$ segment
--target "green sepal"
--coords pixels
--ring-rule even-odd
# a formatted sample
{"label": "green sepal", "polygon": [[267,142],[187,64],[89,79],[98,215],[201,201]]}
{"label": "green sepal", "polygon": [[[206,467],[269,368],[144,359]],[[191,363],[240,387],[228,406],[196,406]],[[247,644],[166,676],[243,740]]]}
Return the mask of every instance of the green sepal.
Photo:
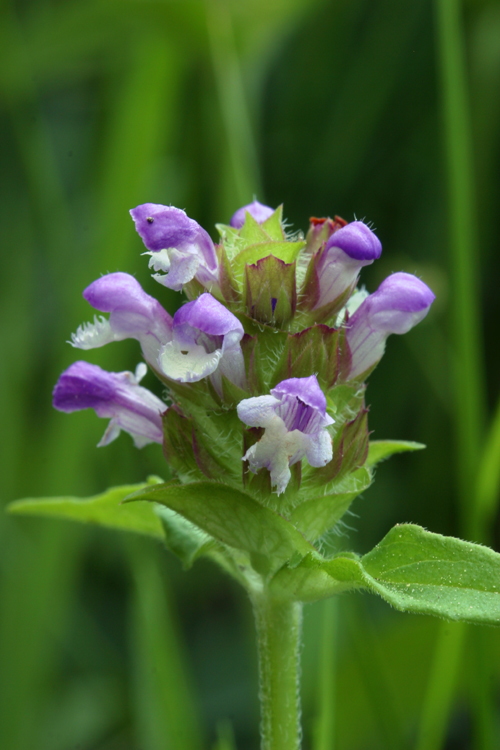
{"label": "green sepal", "polygon": [[294,527],[278,514],[260,504],[248,494],[218,482],[191,482],[185,485],[165,484],[143,489],[130,495],[125,502],[144,500],[161,504],[178,513],[224,545],[249,553],[254,568],[260,575],[269,576],[298,553],[303,556],[315,550]]}
{"label": "green sepal", "polygon": [[239,239],[244,242],[246,246],[257,243],[263,242],[267,242],[272,239],[260,223],[247,211],[245,213],[245,221],[239,232]]}
{"label": "green sepal", "polygon": [[310,254],[318,252],[321,247],[330,237],[337,230],[347,225],[348,222],[336,215],[333,221],[331,218],[320,218],[312,217],[310,221],[310,226],[306,236],[306,252]]}
{"label": "green sepal", "polygon": [[257,335],[252,336],[246,333],[241,341],[241,345],[245,363],[245,368],[247,375],[247,380],[249,389],[252,395],[256,396],[261,395],[264,390],[264,384],[262,376],[262,365],[261,360],[259,339]]}
{"label": "green sepal", "polygon": [[276,209],[271,216],[262,223],[262,227],[272,240],[281,241],[285,239],[282,223],[283,205],[282,204],[276,208]]}
{"label": "green sepal", "polygon": [[[249,386],[251,391],[257,382],[259,390],[255,395],[261,395],[268,392],[275,384],[275,373],[281,359],[288,340],[288,333],[259,322],[242,313],[235,313],[242,324],[246,335],[241,342],[247,368],[247,375],[250,381]],[[249,372],[248,366],[253,358],[253,372]]]}
{"label": "green sepal", "polygon": [[354,419],[363,404],[366,385],[354,383],[345,384],[341,383],[327,393],[327,397],[328,411],[332,413],[336,421],[336,426],[346,421]]}
{"label": "green sepal", "polygon": [[194,455],[192,435],[193,431],[193,419],[183,414],[177,407],[173,406],[162,415],[163,429],[163,451],[168,464],[179,476],[187,479],[199,476],[201,472]]}
{"label": "green sepal", "polygon": [[368,466],[373,466],[382,461],[397,453],[419,450],[426,448],[424,444],[416,442],[392,440],[379,440],[377,441],[370,441],[368,450],[367,463]]}
{"label": "green sepal", "polygon": [[298,333],[288,334],[284,349],[273,376],[272,381],[273,386],[285,379],[293,377],[308,377],[312,374],[316,374],[320,387],[325,391],[331,389],[337,381],[339,374],[350,367],[350,353],[346,345],[344,332],[323,324],[312,326]]}
{"label": "green sepal", "polygon": [[[29,498],[15,501],[7,506],[8,513],[19,515],[33,515],[65,519],[109,528],[122,531],[135,532],[163,540],[164,534],[162,525],[152,506],[126,506],[120,505],[124,498],[136,491],[141,491],[151,485],[141,483],[110,488],[101,494],[86,498],[80,498],[69,496],[33,499]],[[151,477],[148,481],[157,483],[163,481],[155,477]]]}
{"label": "green sepal", "polygon": [[349,299],[356,285],[356,281],[333,300],[327,304],[317,308],[316,306],[320,298],[320,285],[318,267],[325,249],[321,248],[319,252],[315,253],[311,258],[308,265],[303,285],[299,292],[299,298],[298,309],[309,314],[311,321],[319,323],[324,322],[334,317],[345,305]]}
{"label": "green sepal", "polygon": [[311,472],[309,482],[313,485],[324,485],[335,479],[339,479],[363,465],[367,459],[369,438],[367,419],[368,411],[363,407],[354,420],[345,423],[337,433],[333,441],[333,458],[328,464]]}
{"label": "green sepal", "polygon": [[231,266],[224,244],[216,246],[219,263],[219,283],[222,296],[225,301],[230,304],[237,304],[241,302],[241,294],[233,274]]}
{"label": "green sepal", "polygon": [[293,263],[304,245],[304,241],[273,241],[269,240],[255,243],[246,247],[237,254],[232,261],[232,267],[234,275],[237,281],[241,283],[243,276],[244,269],[246,264],[255,264],[260,260],[270,255],[274,256],[287,264]]}
{"label": "green sepal", "polygon": [[240,401],[249,397],[250,395],[249,391],[241,388],[228,379],[225,375],[221,375],[222,389],[222,403],[225,408],[235,408]]}
{"label": "green sepal", "polygon": [[192,383],[183,383],[161,377],[161,381],[165,384],[173,401],[182,406],[194,404],[200,407],[208,410],[219,407],[221,402],[219,397],[216,393],[214,398],[214,389],[209,389],[210,381],[208,377],[200,381]]}
{"label": "green sepal", "polygon": [[239,234],[239,230],[229,225],[221,224],[215,224],[221,238],[221,243],[224,247],[224,251],[229,261],[230,262],[235,255],[244,247],[244,242],[240,241]]}
{"label": "green sepal", "polygon": [[370,486],[372,479],[370,471],[364,467],[362,467],[347,475],[326,485],[321,488],[321,495],[317,495],[319,488],[310,484],[311,473],[304,477],[302,484],[302,493],[307,499],[295,508],[290,514],[289,519],[304,535],[311,542],[321,537],[337,523],[347,511],[353,500]]}
{"label": "green sepal", "polygon": [[273,255],[269,255],[253,264],[245,266],[243,286],[243,302],[248,315],[258,321],[282,328],[286,326],[293,317],[295,313],[297,299],[295,275],[295,263],[287,264]]}
{"label": "green sepal", "polygon": [[205,287],[195,278],[194,278],[183,285],[183,291],[188,299],[191,301],[197,299],[200,295],[206,291]]}
{"label": "green sepal", "polygon": [[202,478],[215,479],[224,478],[228,481],[240,480],[242,472],[235,472],[235,467],[240,468],[238,460],[241,460],[242,430],[243,426],[233,411],[212,412],[209,416],[202,410],[193,409],[189,415],[185,415],[177,407],[172,407],[163,415],[164,437],[164,453],[168,463],[177,472],[184,482]]}
{"label": "green sepal", "polygon": [[234,483],[239,487],[241,483],[243,434],[244,425],[239,419],[235,409],[223,409],[209,413],[201,409],[192,408],[190,415],[206,450],[213,458],[219,467],[214,478],[221,479],[227,483]]}
{"label": "green sepal", "polygon": [[189,569],[199,557],[207,554],[214,548],[216,544],[212,538],[196,526],[177,513],[166,507],[159,505],[155,507],[155,512],[161,521],[165,536],[164,540],[166,547],[180,559],[185,569]]}
{"label": "green sepal", "polygon": [[494,625],[500,625],[500,554],[479,545],[429,532],[415,525],[407,524],[395,526],[372,551],[361,558],[349,553],[343,553],[328,561],[314,555],[305,556],[295,568],[285,566],[271,579],[270,588],[276,596],[304,601],[312,601],[333,595],[349,588],[363,588],[379,595],[398,610],[420,614],[433,615],[451,620]]}

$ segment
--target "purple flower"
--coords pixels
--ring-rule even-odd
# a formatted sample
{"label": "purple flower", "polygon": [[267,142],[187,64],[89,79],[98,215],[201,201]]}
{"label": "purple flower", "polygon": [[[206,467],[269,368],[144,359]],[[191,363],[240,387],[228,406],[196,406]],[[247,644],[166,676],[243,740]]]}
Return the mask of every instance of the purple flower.
{"label": "purple flower", "polygon": [[381,255],[382,247],[380,241],[367,225],[359,221],[355,221],[335,231],[328,240],[324,248],[317,257],[316,273],[318,278],[319,296],[314,306],[317,309],[333,302],[349,291],[355,288],[361,268],[370,264]]}
{"label": "purple flower", "polygon": [[255,200],[251,203],[238,209],[233,215],[230,221],[230,226],[239,229],[244,225],[247,211],[260,225],[264,222],[274,213],[274,209]]}
{"label": "purple flower", "polygon": [[285,491],[291,477],[290,466],[301,460],[304,456],[312,467],[322,467],[332,459],[332,438],[325,428],[335,422],[326,412],[326,398],[319,386],[316,375],[303,378],[293,378],[282,381],[272,390],[270,395],[245,399],[238,404],[237,410],[239,418],[250,427],[262,427],[266,430],[259,442],[249,448],[243,459],[249,462],[250,470],[255,473],[259,469],[265,466],[270,472],[272,485],[276,486],[278,495]]}
{"label": "purple flower", "polygon": [[196,382],[210,375],[217,390],[221,393],[221,376],[225,375],[230,381],[242,387],[245,383],[244,360],[240,344],[244,331],[240,321],[210,294],[204,293],[194,301],[186,303],[175,314],[173,321],[173,338],[161,349],[158,360],[160,370],[169,378],[182,382]]}
{"label": "purple flower", "polygon": [[367,297],[348,321],[346,337],[352,354],[352,367],[349,377],[354,378],[366,373],[380,360],[384,352],[386,339],[392,333],[402,334],[407,332],[426,316],[435,296],[426,284],[411,274],[401,273],[392,274],[383,281],[376,292]]}
{"label": "purple flower", "polygon": [[172,318],[157,300],[145,293],[138,281],[129,274],[117,272],[106,275],[96,280],[86,288],[83,294],[84,298],[97,310],[110,313],[109,319],[95,316],[94,323],[88,323],[78,328],[76,333],[72,335],[72,346],[82,349],[90,349],[102,346],[113,341],[134,338],[140,342],[145,359],[153,368],[157,369],[157,359],[161,347],[172,338]]}
{"label": "purple flower", "polygon": [[140,448],[151,442],[163,443],[163,435],[161,414],[167,409],[166,405],[152,393],[138,384],[148,370],[144,363],[138,365],[135,375],[129,372],[113,373],[107,372],[95,365],[82,361],[78,361],[71,365],[60,377],[53,391],[53,407],[67,413],[92,407],[99,417],[110,418],[109,424],[98,446],[106,445],[118,437],[121,428],[131,435],[136,446]]}
{"label": "purple flower", "polygon": [[183,210],[159,204],[147,203],[130,210],[136,229],[148,250],[145,254],[150,255],[149,267],[158,272],[152,276],[164,286],[177,291],[181,290],[183,285],[195,278],[203,285],[209,288],[218,283],[218,263],[214,245],[208,233],[195,221],[189,218]]}

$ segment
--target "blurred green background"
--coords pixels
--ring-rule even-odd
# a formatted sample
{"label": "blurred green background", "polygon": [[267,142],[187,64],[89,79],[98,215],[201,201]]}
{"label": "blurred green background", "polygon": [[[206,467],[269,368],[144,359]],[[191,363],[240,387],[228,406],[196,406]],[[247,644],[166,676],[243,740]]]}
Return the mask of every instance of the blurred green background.
{"label": "blurred green background", "polygon": [[[92,412],[67,416],[51,409],[51,390],[60,372],[78,357],[64,341],[92,312],[80,292],[101,273],[129,271],[173,313],[182,298],[152,281],[127,209],[145,201],[178,205],[210,231],[255,196],[272,207],[284,202],[284,214],[294,229],[307,229],[309,216],[338,215],[372,221],[385,249],[381,260],[363,272],[362,280],[372,292],[388,273],[402,270],[420,275],[438,296],[428,319],[406,337],[391,337],[386,355],[368,384],[372,436],[426,442],[427,451],[396,457],[378,467],[375,485],[353,504],[353,513],[327,544],[367,552],[396,522],[411,521],[436,532],[482,539],[499,549],[495,432],[488,443],[490,462],[482,474],[489,512],[478,522],[469,511],[481,493],[476,477],[499,392],[500,354],[498,333],[500,260],[498,254],[500,107],[500,3],[489,0],[469,0],[460,8],[451,0],[53,0],[3,0],[0,20],[1,156],[2,468],[2,503],[24,496],[85,495],[167,472],[158,445],[137,452],[126,434],[107,448],[95,449],[105,426]],[[251,610],[243,593],[209,563],[200,562],[189,572],[151,542],[59,522],[1,516],[0,521],[0,747],[10,750],[232,750],[258,747],[257,669]],[[401,615],[369,596],[342,597],[336,645],[335,746],[338,750],[500,748],[500,632],[485,628],[457,628],[429,618]],[[330,638],[320,635],[330,613],[320,604],[305,609],[302,682],[304,747],[322,750],[315,731],[322,698],[319,678]],[[134,368],[140,358],[136,342],[128,341],[87,353],[89,360],[114,371]],[[446,21],[446,7],[458,10],[462,29]],[[479,267],[479,296],[475,298],[474,263]]]}

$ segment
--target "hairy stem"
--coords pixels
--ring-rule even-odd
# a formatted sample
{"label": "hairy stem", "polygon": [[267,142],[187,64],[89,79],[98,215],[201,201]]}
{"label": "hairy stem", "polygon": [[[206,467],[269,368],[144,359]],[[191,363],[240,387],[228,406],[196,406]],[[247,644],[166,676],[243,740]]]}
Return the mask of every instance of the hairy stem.
{"label": "hairy stem", "polygon": [[259,672],[260,686],[259,695],[261,706],[261,750],[299,750],[301,739],[299,683],[299,650],[302,614],[302,604],[295,602],[288,602],[274,599],[265,592],[252,596],[256,624],[259,658]]}

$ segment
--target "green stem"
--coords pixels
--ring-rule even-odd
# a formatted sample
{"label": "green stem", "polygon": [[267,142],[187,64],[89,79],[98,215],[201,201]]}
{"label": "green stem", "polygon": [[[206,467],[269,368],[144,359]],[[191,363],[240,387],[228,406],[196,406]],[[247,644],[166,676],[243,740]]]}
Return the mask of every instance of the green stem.
{"label": "green stem", "polygon": [[302,615],[302,604],[295,602],[290,602],[273,599],[266,591],[252,596],[258,642],[261,715],[261,750],[299,750],[301,738],[299,683],[299,650]]}

